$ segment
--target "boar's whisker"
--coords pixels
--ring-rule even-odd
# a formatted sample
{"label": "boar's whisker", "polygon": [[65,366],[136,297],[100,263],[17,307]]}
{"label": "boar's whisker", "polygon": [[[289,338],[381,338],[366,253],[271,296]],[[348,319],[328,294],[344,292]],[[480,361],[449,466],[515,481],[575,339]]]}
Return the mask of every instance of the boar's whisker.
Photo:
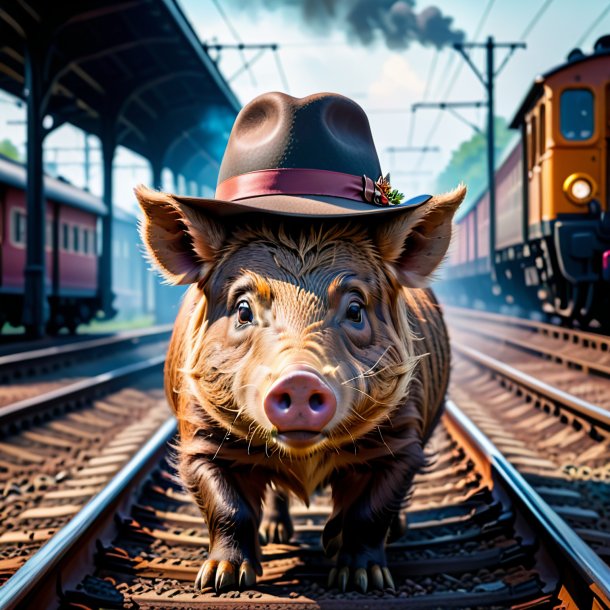
{"label": "boar's whisker", "polygon": [[384,444],[392,456],[392,457],[396,457],[395,456],[389,445],[385,442],[385,438],[384,440],[381,430],[381,429],[378,425],[377,428],[378,431],[383,444]]}
{"label": "boar's whisker", "polygon": [[377,404],[384,406],[388,406],[388,403],[384,403],[380,401],[375,399],[370,395],[364,391],[355,386],[351,385],[347,386],[353,389],[362,394],[368,398],[374,403]]}
{"label": "boar's whisker", "polygon": [[354,446],[354,454],[357,454],[357,446],[355,440],[353,436],[349,430],[345,425],[344,423],[340,423],[341,427],[345,430],[350,437]]}
{"label": "boar's whisker", "polygon": [[243,410],[243,408],[242,408],[238,410],[234,420],[233,421],[230,425],[226,433],[220,443],[212,459],[213,460],[215,459],[219,452],[224,442],[230,435],[232,431],[233,425],[234,425],[241,414]]}
{"label": "boar's whisker", "polygon": [[217,449],[213,457],[212,458],[212,462],[216,458],[225,440],[229,437],[230,431],[230,429],[229,429],[219,444]]}
{"label": "boar's whisker", "polygon": [[373,372],[378,365],[389,350],[391,346],[388,346],[380,356],[376,362],[364,372],[360,373],[354,377],[343,382],[342,381],[342,385],[344,385],[359,378],[363,378],[377,375],[378,374],[387,368],[387,366],[377,372]]}
{"label": "boar's whisker", "polygon": [[248,447],[248,455],[250,455],[250,450],[252,441],[261,426],[257,424],[255,428],[252,432],[252,427],[257,422],[253,421],[252,421],[249,426],[247,435],[246,439],[247,441],[249,436]]}

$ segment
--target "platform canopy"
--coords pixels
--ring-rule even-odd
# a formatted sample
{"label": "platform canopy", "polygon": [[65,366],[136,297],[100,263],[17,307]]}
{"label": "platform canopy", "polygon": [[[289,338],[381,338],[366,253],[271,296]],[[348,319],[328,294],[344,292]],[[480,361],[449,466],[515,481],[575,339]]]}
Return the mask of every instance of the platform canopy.
{"label": "platform canopy", "polygon": [[188,165],[191,180],[197,180],[199,167],[209,175],[210,165],[217,166],[232,123],[239,108],[239,102],[204,49],[187,19],[174,0],[85,0],[78,2],[50,2],[46,0],[10,0],[0,5],[0,87],[18,97],[25,99],[26,53],[38,53],[43,66],[41,112],[53,118],[53,128],[67,122],[102,138],[105,129],[113,128],[116,145],[122,145],[164,167],[180,173]]}

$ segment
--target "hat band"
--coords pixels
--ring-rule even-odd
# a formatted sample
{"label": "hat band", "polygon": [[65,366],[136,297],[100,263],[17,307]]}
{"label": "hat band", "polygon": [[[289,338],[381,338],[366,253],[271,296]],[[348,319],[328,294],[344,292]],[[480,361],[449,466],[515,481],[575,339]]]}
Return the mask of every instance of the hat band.
{"label": "hat band", "polygon": [[216,199],[232,202],[256,197],[278,195],[290,195],[329,196],[369,203],[381,206],[387,205],[387,200],[383,197],[379,188],[371,178],[326,170],[294,168],[279,168],[254,171],[232,177],[220,183],[216,190]]}

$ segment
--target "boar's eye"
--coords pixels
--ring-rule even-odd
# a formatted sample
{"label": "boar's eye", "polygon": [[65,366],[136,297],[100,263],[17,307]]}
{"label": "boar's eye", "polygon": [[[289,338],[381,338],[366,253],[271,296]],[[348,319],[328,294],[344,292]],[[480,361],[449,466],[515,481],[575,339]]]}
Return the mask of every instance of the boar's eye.
{"label": "boar's eye", "polygon": [[238,303],[237,308],[237,315],[238,321],[240,325],[244,325],[253,322],[253,315],[252,311],[248,302],[243,300]]}
{"label": "boar's eye", "polygon": [[363,307],[361,303],[355,300],[351,300],[349,304],[346,311],[346,318],[351,321],[355,323],[362,323],[362,309]]}

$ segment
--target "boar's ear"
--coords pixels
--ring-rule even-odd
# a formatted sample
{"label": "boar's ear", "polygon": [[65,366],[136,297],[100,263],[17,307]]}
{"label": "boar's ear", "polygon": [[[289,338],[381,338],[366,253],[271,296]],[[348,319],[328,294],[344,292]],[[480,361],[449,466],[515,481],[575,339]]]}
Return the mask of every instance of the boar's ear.
{"label": "boar's ear", "polygon": [[139,185],[134,191],[145,216],[140,227],[140,233],[147,250],[150,261],[157,267],[168,283],[176,285],[194,283],[204,278],[210,271],[224,242],[225,236],[223,226],[199,210],[177,201],[170,195]]}
{"label": "boar's ear", "polygon": [[376,229],[375,240],[384,261],[398,281],[405,286],[415,288],[425,287],[430,275],[442,261],[450,243],[452,219],[456,210],[465,197],[466,188],[463,184],[454,190],[445,194],[436,196],[412,211],[396,212]]}

